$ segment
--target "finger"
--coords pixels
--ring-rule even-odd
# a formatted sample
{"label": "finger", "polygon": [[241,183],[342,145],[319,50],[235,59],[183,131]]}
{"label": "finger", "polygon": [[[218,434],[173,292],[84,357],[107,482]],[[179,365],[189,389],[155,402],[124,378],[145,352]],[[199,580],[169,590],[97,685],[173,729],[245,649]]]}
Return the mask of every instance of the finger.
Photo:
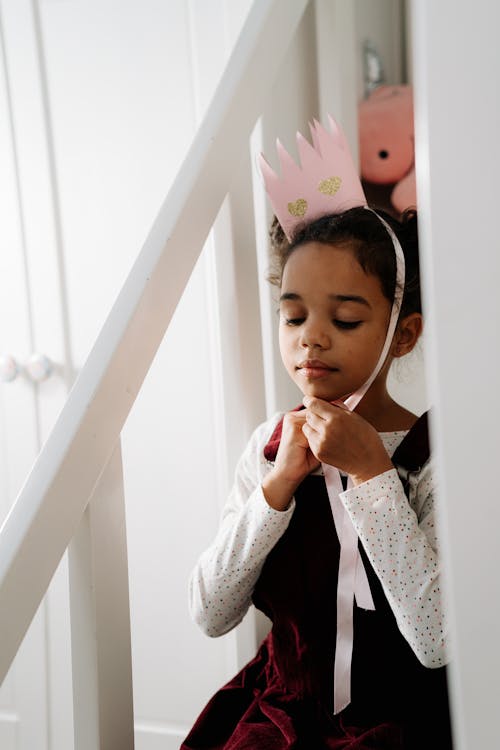
{"label": "finger", "polygon": [[324,419],[308,409],[306,412],[306,423],[311,426],[314,430],[318,431],[325,427],[325,421]]}
{"label": "finger", "polygon": [[302,425],[301,431],[302,429],[302,432],[305,436],[309,444],[310,437],[311,438],[312,438],[315,432],[311,426],[306,422]]}
{"label": "finger", "polygon": [[340,400],[336,401],[330,402],[333,406],[341,409],[348,412],[351,412],[351,410],[343,401]]}
{"label": "finger", "polygon": [[306,396],[305,395],[303,402],[308,411],[316,415],[324,420],[331,417],[335,412],[336,407],[330,403],[322,399]]}
{"label": "finger", "polygon": [[293,438],[294,443],[302,448],[309,448],[309,441],[303,430],[303,424],[295,432]]}
{"label": "finger", "polygon": [[305,422],[306,418],[306,409],[304,409],[299,412],[290,412],[285,415],[285,419],[291,424],[298,424],[300,425]]}
{"label": "finger", "polygon": [[312,428],[306,421],[302,427],[302,431],[307,441],[310,450],[316,460],[321,461],[316,454],[315,447],[316,440],[317,434],[313,428]]}
{"label": "finger", "polygon": [[302,427],[302,432],[307,439],[309,445],[313,450],[313,445],[318,445],[321,441],[321,435],[308,423],[306,421]]}
{"label": "finger", "polygon": [[289,414],[285,415],[282,434],[282,442],[285,440],[295,442],[296,440],[301,447],[306,447],[307,442],[302,431],[302,426],[305,422],[305,410],[298,419],[296,414]]}

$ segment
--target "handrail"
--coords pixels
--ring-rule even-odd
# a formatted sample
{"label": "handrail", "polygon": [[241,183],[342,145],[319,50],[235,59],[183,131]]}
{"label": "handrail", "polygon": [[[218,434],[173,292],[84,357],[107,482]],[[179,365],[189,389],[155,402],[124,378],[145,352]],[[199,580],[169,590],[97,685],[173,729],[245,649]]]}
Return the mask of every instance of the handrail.
{"label": "handrail", "polygon": [[0,683],[4,678],[65,550],[74,534],[93,490],[115,446],[123,426],[163,337],[208,233],[231,183],[231,176],[243,151],[294,32],[309,0],[256,0],[199,131],[137,259],[102,329],[54,427],[0,531]]}

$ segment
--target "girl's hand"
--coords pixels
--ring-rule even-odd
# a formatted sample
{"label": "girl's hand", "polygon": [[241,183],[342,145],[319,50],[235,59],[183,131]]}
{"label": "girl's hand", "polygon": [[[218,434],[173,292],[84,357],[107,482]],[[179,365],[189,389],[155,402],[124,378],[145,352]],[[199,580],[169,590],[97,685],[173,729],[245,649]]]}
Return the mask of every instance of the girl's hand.
{"label": "girl's hand", "polygon": [[297,487],[309,473],[319,466],[320,461],[313,455],[307,438],[303,431],[306,418],[306,409],[296,412],[290,412],[284,415],[282,434],[279,448],[277,453],[274,467],[265,478],[262,485],[264,495],[269,505],[277,510],[284,510],[288,506]]}
{"label": "girl's hand", "polygon": [[375,428],[359,415],[346,409],[317,398],[304,397],[305,419],[302,428],[312,452],[319,461],[337,467],[350,475],[356,486],[394,467]]}

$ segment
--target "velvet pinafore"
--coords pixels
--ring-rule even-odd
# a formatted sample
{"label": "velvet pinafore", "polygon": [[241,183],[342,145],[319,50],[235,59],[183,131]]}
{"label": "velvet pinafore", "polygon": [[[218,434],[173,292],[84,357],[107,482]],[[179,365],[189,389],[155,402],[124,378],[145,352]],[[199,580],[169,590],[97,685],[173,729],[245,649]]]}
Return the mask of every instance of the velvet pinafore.
{"label": "velvet pinafore", "polygon": [[[360,543],[360,548],[375,605],[375,612],[354,607],[354,640],[350,705],[339,714],[333,716],[333,672],[336,632],[336,588],[340,550],[323,476],[313,475],[306,478],[295,493],[296,507],[288,528],[268,556],[253,593],[253,603],[271,619],[273,626],[253,659],[210,700],[182,745],[181,750],[394,750],[451,750],[446,668],[429,669],[422,666],[399,630],[380,583]],[[406,436],[393,456],[395,465],[409,471],[418,470],[428,458],[427,420],[425,414]],[[266,449],[268,458],[274,454],[281,434],[279,425]]]}

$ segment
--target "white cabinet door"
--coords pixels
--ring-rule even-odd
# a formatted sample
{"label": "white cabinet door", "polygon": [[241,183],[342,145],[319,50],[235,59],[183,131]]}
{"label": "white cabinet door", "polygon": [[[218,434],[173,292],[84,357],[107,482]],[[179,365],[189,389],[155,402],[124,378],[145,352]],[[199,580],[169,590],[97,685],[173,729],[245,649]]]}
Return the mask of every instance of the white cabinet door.
{"label": "white cabinet door", "polygon": [[[13,148],[8,90],[2,66],[0,82],[0,201],[2,208],[0,230],[0,351],[4,358],[10,356],[20,363],[25,362],[31,351],[30,303],[27,291],[25,259],[19,207],[15,152]],[[0,691],[0,748],[7,750],[47,747],[46,678],[46,665],[44,643],[45,611],[41,608]],[[13,380],[0,384],[0,520],[3,521],[37,453],[38,444],[35,390],[30,382],[20,374]]]}
{"label": "white cabinet door", "polygon": [[[54,204],[51,180],[49,128],[43,98],[43,71],[40,65],[36,17],[31,2],[3,0],[0,4],[1,37],[0,94],[0,353],[14,358],[19,364],[19,373],[13,381],[0,383],[0,521],[4,520],[66,397],[67,383],[61,323],[60,277]],[[68,603],[66,563],[62,562],[0,690],[0,747],[4,750],[70,750],[73,745]],[[53,373],[48,379],[39,381],[36,369],[29,370],[30,359],[36,353],[46,355],[53,363]]]}

